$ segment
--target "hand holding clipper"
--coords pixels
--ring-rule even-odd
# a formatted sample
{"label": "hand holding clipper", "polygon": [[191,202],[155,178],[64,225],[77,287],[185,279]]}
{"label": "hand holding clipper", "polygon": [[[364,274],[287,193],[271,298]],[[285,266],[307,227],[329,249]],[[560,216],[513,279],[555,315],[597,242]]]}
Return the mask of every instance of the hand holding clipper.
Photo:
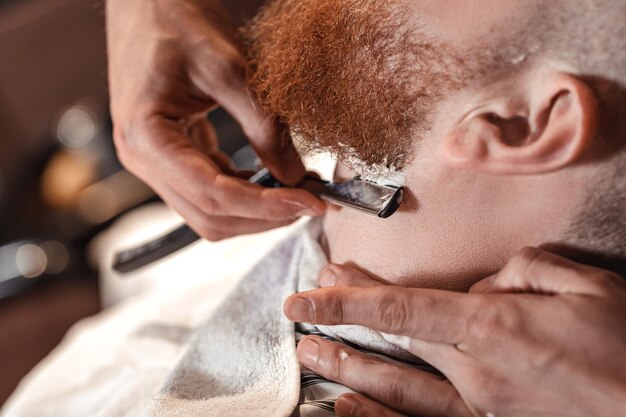
{"label": "hand holding clipper", "polygon": [[[357,177],[351,180],[341,183],[328,182],[311,176],[306,176],[297,187],[306,190],[331,203],[359,211],[382,218],[387,218],[394,214],[400,206],[404,195],[403,187],[383,186]],[[183,225],[171,232],[155,240],[136,248],[124,251],[116,254],[113,267],[117,272],[128,273],[168,256],[201,238],[188,225]],[[250,178],[250,182],[270,188],[281,188],[286,187],[273,177],[269,170],[263,169]]]}

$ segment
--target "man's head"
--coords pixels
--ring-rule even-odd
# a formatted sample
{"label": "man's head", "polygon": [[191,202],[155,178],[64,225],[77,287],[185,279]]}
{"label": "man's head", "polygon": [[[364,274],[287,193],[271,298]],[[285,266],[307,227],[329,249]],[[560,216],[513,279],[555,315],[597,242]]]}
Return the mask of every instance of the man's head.
{"label": "man's head", "polygon": [[498,1],[278,0],[271,4],[247,30],[253,87],[264,107],[292,126],[297,135],[314,146],[331,149],[348,165],[376,176],[381,166],[404,169],[409,197],[402,211],[388,220],[378,220],[335,208],[326,217],[326,234],[334,262],[352,262],[392,281],[440,287],[463,288],[482,275],[495,271],[519,246],[557,244],[614,256],[626,256],[623,169],[626,122],[626,55],[624,51],[626,3],[620,0],[532,1]]}

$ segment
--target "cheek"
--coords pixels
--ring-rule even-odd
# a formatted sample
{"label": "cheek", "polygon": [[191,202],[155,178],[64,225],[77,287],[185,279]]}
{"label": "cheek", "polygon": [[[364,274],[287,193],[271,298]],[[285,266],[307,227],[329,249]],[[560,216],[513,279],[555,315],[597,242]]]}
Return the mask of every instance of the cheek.
{"label": "cheek", "polygon": [[473,283],[494,271],[500,258],[497,254],[502,250],[502,242],[496,242],[494,226],[488,222],[481,221],[480,205],[463,195],[463,183],[446,171],[422,163],[422,170],[407,177],[408,196],[399,212],[387,220],[378,219],[346,209],[331,209],[325,220],[325,228],[332,260],[338,263],[353,263],[388,282],[400,285],[465,290]]}
{"label": "cheek", "polygon": [[526,7],[532,7],[538,0],[511,1],[493,0],[483,0],[479,2],[474,2],[463,0],[423,0],[418,2],[411,0],[407,0],[407,4],[410,10],[422,16],[428,16],[429,28],[431,32],[442,39],[459,44],[472,44],[478,38],[488,36],[494,32],[494,28],[502,22],[511,21],[518,21],[527,15]]}

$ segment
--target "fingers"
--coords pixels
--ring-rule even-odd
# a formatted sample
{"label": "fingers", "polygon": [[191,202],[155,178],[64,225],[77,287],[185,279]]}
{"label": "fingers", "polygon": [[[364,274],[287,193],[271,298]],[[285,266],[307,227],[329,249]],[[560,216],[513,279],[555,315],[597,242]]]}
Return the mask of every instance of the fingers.
{"label": "fingers", "polygon": [[464,409],[463,401],[452,385],[448,382],[434,375],[406,366],[382,360],[374,356],[361,353],[352,348],[317,337],[309,336],[299,342],[297,352],[298,358],[303,365],[327,379],[340,383],[357,391],[396,410],[413,415],[442,416],[463,416],[467,414],[460,414]]}
{"label": "fingers", "polygon": [[207,215],[184,199],[173,190],[166,186],[162,186],[159,194],[169,207],[185,218],[189,226],[199,235],[208,240],[213,241],[217,241],[241,235],[263,232],[287,225],[296,220],[272,221],[221,216],[211,216]]}
{"label": "fingers", "polygon": [[[282,182],[289,185],[294,185],[301,181],[305,174],[305,169],[293,144],[287,128],[278,124],[274,118],[268,115],[259,107],[250,90],[245,75],[243,60],[238,50],[227,43],[221,48],[216,48],[222,51],[216,54],[215,45],[201,50],[201,65],[196,64],[193,79],[195,83],[213,99],[221,105],[241,126],[246,136],[266,167]],[[212,67],[206,65],[213,62]]]}
{"label": "fingers", "polygon": [[583,265],[540,249],[527,247],[518,252],[500,272],[474,285],[469,291],[475,293],[502,292],[526,292],[552,295],[557,294],[582,294],[603,296],[617,285],[623,285],[622,279],[613,273],[589,266]]}
{"label": "fingers", "polygon": [[210,156],[212,160],[219,168],[223,172],[229,175],[237,175],[236,169],[229,156],[219,150],[219,141],[216,132],[205,114],[201,114],[195,120],[191,122],[187,128],[186,136],[190,139],[194,147],[204,154]]}
{"label": "fingers", "polygon": [[205,205],[209,211],[221,215],[230,215],[249,218],[257,218],[269,220],[276,220],[306,216],[320,216],[326,211],[326,204],[307,191],[299,189],[291,189],[287,188],[271,189],[251,184],[247,181],[220,173],[208,187],[210,195],[200,203]]}
{"label": "fingers", "polygon": [[403,415],[398,413],[383,405],[358,394],[345,394],[337,399],[335,405],[335,413],[340,417],[402,417]]}
{"label": "fingers", "polygon": [[[215,10],[199,9],[187,1],[180,6],[158,7],[146,18],[140,14],[145,7],[133,6],[131,16],[120,8],[111,8],[115,16],[108,21],[123,31],[109,42],[111,59],[111,104],[115,128],[115,140],[120,158],[126,168],[144,181],[166,185],[207,216],[232,217],[283,222],[303,215],[320,215],[326,210],[326,204],[311,193],[295,189],[268,190],[235,177],[226,160],[217,154],[213,132],[208,131],[208,123],[190,123],[195,117],[220,103],[241,125],[261,157],[278,178],[287,183],[296,183],[303,177],[304,170],[292,143],[256,105],[249,92],[243,68],[243,59],[226,21]],[[126,42],[137,35],[129,27],[141,26],[139,42]],[[156,188],[157,193],[163,194],[163,188]],[[121,20],[133,25],[120,25]]]}
{"label": "fingers", "polygon": [[366,274],[355,268],[346,265],[330,264],[321,270],[318,278],[318,282],[322,288],[336,286],[368,287],[379,286],[383,285],[383,284],[371,278]]}
{"label": "fingers", "polygon": [[219,141],[215,129],[207,119],[207,115],[203,113],[193,118],[186,127],[185,136],[189,138],[194,146],[201,152],[210,156],[219,153]]}
{"label": "fingers", "polygon": [[155,182],[155,178],[169,186],[207,215],[237,217],[278,221],[306,215],[320,215],[326,210],[326,204],[307,191],[295,189],[268,189],[222,173],[216,163],[208,156],[195,149],[184,135],[183,127],[177,122],[160,117],[154,117],[134,129],[132,140],[118,142],[119,155],[126,166],[144,180]]}
{"label": "fingers", "polygon": [[[408,351],[412,352],[422,359],[435,366],[442,371],[446,372],[456,365],[458,356],[461,354],[455,347],[447,344],[439,344],[423,341],[406,336],[398,336],[381,332],[381,335],[388,341]],[[358,269],[347,265],[330,264],[321,270],[318,279],[321,287],[324,288],[336,286],[355,287],[367,288],[372,287],[383,286],[384,284],[371,278],[366,274]]]}
{"label": "fingers", "polygon": [[247,138],[264,164],[274,175],[278,179],[285,184],[294,185],[301,181],[305,174],[305,169],[298,153],[293,144],[291,137],[287,128],[278,124],[276,120],[264,113],[256,103],[249,90],[242,73],[236,80],[229,80],[230,89],[223,91],[218,91],[213,96],[237,121],[241,126]]}
{"label": "fingers", "polygon": [[285,302],[284,311],[288,318],[294,321],[328,325],[351,324],[362,325],[372,329],[391,334],[410,337],[432,342],[457,344],[464,340],[467,327],[467,320],[473,316],[476,299],[470,295],[444,291],[384,286],[378,286],[369,288],[335,287],[300,293],[293,295]]}

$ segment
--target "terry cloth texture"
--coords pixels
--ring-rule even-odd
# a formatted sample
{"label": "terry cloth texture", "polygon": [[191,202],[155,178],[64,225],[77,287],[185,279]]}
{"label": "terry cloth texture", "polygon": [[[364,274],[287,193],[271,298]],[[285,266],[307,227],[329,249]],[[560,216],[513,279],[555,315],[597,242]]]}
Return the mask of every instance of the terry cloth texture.
{"label": "terry cloth texture", "polygon": [[[317,329],[334,339],[358,345],[372,352],[382,354],[418,364],[424,364],[419,359],[404,349],[386,340],[382,333],[360,326],[350,325],[330,326],[316,325]],[[321,234],[321,226],[320,222],[312,221],[303,235],[301,241],[302,248],[299,262],[298,275],[298,291],[302,292],[319,288],[317,280],[320,271],[328,264],[328,260],[319,243],[319,238]]]}
{"label": "terry cloth texture", "polygon": [[[292,415],[319,416],[318,409],[330,413],[336,396],[347,389],[327,382],[306,370],[301,377],[295,353],[295,327],[283,314],[283,301],[298,289],[304,290],[314,288],[316,278],[327,260],[318,242],[321,231],[320,221],[312,221],[279,244],[243,277],[232,275],[237,284],[215,287],[198,285],[177,296],[138,300],[77,326],[61,347],[25,379],[2,416],[75,417],[166,416],[288,417]],[[364,328],[349,326],[317,328],[301,325],[298,334],[319,334],[354,347],[402,358],[411,356],[376,333]],[[228,268],[239,271],[237,259],[227,259]],[[315,407],[310,401],[316,401],[323,407]]]}
{"label": "terry cloth texture", "polygon": [[282,308],[284,300],[295,291],[299,254],[302,249],[301,240],[293,236],[281,244],[247,276],[226,301],[200,329],[186,353],[170,376],[160,393],[156,396],[151,412],[152,416],[231,416],[287,417],[291,415],[298,402],[300,375],[295,353],[294,325],[283,315]]}
{"label": "terry cloth texture", "polygon": [[[300,389],[300,370],[295,355],[295,340],[294,325],[285,318],[282,308],[285,299],[295,292],[297,284],[302,290],[315,289],[318,273],[327,263],[327,259],[318,242],[321,231],[321,222],[313,221],[296,237],[290,238],[278,247],[249,274],[226,302],[200,330],[186,353],[157,397],[152,412],[153,416],[252,416],[289,417],[300,403],[310,410],[311,400],[302,399]],[[350,343],[368,350],[397,358],[418,360],[412,355],[386,340],[377,332],[358,326],[318,326],[319,331],[337,341]],[[327,409],[334,399],[315,400],[321,410]],[[348,392],[345,387],[334,392]]]}

